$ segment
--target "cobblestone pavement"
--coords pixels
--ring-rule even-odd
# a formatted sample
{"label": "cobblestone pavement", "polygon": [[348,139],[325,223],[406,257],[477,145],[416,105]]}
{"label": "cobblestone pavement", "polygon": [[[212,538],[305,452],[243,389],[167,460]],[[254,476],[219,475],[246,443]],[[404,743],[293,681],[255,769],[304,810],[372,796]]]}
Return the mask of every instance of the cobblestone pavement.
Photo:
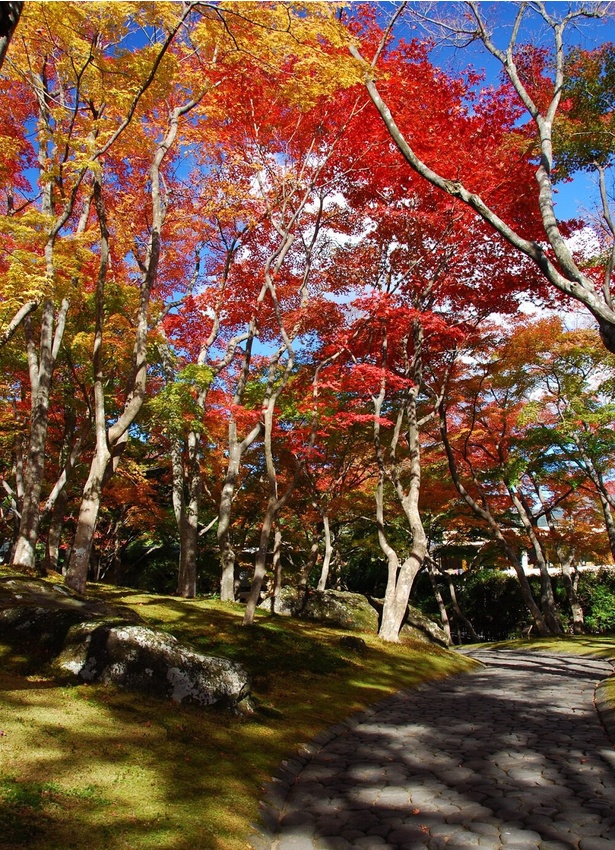
{"label": "cobblestone pavement", "polygon": [[599,719],[593,700],[595,683],[612,673],[612,664],[594,659],[493,651],[472,653],[487,666],[476,671],[395,695],[357,719],[317,740],[308,759],[289,764],[277,782],[269,786],[269,806],[263,807],[272,831],[253,840],[253,847],[277,850],[341,850],[360,848],[367,850],[472,850],[615,850],[615,751]]}

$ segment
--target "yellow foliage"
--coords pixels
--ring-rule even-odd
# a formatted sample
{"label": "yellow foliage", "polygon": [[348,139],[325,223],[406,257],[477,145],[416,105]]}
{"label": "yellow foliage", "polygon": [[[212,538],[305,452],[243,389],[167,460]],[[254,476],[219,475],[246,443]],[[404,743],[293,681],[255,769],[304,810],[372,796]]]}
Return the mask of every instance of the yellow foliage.
{"label": "yellow foliage", "polygon": [[348,52],[348,32],[338,20],[337,13],[344,4],[335,2],[310,2],[276,3],[242,2],[222,3],[208,15],[204,15],[192,34],[193,41],[206,57],[214,54],[213,45],[223,52],[227,61],[245,62],[247,56],[265,69],[280,75],[281,85],[280,93],[288,103],[304,109],[310,108],[321,96],[329,96],[338,90],[362,81],[363,72]]}
{"label": "yellow foliage", "polygon": [[91,330],[90,332],[79,332],[74,335],[70,345],[71,353],[72,357],[75,362],[87,362],[91,359],[93,348],[94,338],[94,334]]}
{"label": "yellow foliage", "polygon": [[67,296],[72,298],[82,290],[84,269],[92,259],[91,243],[93,234],[87,233],[80,236],[66,235],[56,240],[54,248],[53,275],[48,275],[44,251],[53,219],[32,208],[17,216],[0,216],[0,238],[6,258],[6,272],[0,279],[0,299],[3,303],[16,307],[31,299],[37,300],[47,295],[59,298]]}

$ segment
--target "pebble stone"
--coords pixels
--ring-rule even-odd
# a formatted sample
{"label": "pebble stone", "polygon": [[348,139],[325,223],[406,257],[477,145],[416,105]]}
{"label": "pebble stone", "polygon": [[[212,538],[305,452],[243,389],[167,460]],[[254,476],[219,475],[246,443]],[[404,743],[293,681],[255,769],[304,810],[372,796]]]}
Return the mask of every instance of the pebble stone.
{"label": "pebble stone", "polygon": [[[268,816],[266,827],[252,839],[252,848],[275,850],[424,850],[615,850],[615,751],[595,709],[594,694],[597,683],[614,673],[612,664],[605,660],[504,651],[473,651],[472,655],[484,664],[478,671],[397,694],[320,736],[297,759],[284,763],[276,782],[269,783],[262,811],[278,811],[277,824]],[[613,737],[613,723],[606,728]]]}

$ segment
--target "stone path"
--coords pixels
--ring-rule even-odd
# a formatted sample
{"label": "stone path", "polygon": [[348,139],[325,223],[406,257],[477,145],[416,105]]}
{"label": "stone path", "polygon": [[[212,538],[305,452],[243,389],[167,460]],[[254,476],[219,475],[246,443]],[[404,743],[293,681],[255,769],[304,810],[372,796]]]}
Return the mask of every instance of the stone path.
{"label": "stone path", "polygon": [[472,850],[615,850],[615,751],[600,722],[593,701],[595,683],[612,673],[611,663],[592,659],[505,652],[472,653],[487,665],[477,672],[395,695],[361,717],[317,740],[310,758],[288,765],[280,780],[269,787],[269,825],[280,816],[280,828],[253,840],[253,847],[275,850],[389,850]]}

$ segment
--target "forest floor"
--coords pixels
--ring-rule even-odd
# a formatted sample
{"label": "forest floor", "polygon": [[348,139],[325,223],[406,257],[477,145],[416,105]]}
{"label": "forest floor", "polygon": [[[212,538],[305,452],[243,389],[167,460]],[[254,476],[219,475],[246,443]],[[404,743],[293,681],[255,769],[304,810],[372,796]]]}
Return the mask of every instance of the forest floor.
{"label": "forest floor", "polygon": [[210,600],[186,600],[91,584],[87,594],[134,608],[148,624],[167,630],[200,651],[239,660],[251,673],[256,710],[250,717],[238,717],[223,712],[173,704],[98,685],[61,686],[29,660],[0,647],[0,850],[23,846],[35,850],[234,850],[246,847],[252,823],[256,822],[264,785],[282,761],[327,727],[400,689],[468,669],[474,663],[463,656],[418,641],[391,645],[363,632],[367,651],[358,654],[339,642],[345,631],[259,612],[255,626],[242,628],[243,607]]}

